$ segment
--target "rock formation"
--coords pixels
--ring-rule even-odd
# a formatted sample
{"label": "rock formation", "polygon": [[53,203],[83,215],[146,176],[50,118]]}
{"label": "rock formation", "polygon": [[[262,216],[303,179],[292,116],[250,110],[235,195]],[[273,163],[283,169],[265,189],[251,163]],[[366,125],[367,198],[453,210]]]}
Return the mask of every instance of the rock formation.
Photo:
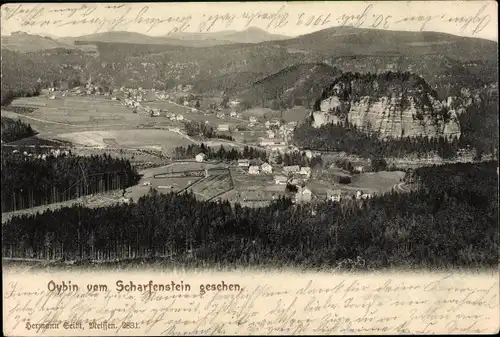
{"label": "rock formation", "polygon": [[[423,80],[413,75],[404,74],[397,77],[393,73],[386,77],[368,75],[350,74],[336,82],[326,89],[321,100],[317,103],[313,112],[313,126],[318,127],[326,123],[348,122],[369,133],[378,132],[382,138],[391,137],[421,136],[436,137],[460,137],[460,127],[456,112],[453,108],[453,102],[451,98],[443,102],[439,101],[427,87],[421,83]],[[420,81],[415,81],[416,77]]]}

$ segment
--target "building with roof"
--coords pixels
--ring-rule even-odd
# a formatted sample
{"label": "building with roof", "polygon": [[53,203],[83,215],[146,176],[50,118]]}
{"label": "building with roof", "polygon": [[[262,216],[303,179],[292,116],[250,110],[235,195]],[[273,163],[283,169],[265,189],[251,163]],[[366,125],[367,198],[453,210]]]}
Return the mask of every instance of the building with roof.
{"label": "building with roof", "polygon": [[270,164],[266,163],[265,163],[261,165],[261,171],[266,174],[272,174],[273,170],[273,168]]}
{"label": "building with roof", "polygon": [[248,172],[249,174],[256,175],[260,173],[260,169],[259,166],[250,166]]}
{"label": "building with roof", "polygon": [[341,190],[337,189],[335,190],[328,190],[327,193],[327,200],[335,202],[340,202],[341,200]]}
{"label": "building with roof", "polygon": [[309,178],[311,175],[311,168],[307,166],[305,166],[300,168],[299,174],[304,176],[305,177]]}
{"label": "building with roof", "polygon": [[200,154],[196,155],[195,160],[198,162],[203,162],[205,160],[206,156],[204,153],[198,153]]}
{"label": "building with roof", "polygon": [[301,188],[300,187],[295,196],[295,201],[298,202],[310,202],[312,199],[312,192],[309,188],[305,187]]}

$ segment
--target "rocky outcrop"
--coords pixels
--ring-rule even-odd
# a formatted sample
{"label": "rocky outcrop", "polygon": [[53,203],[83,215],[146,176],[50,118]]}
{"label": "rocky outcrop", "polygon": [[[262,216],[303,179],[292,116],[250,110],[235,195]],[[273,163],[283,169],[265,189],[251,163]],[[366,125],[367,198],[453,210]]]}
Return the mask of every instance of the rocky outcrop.
{"label": "rocky outcrop", "polygon": [[[447,121],[442,121],[436,120],[429,114],[418,118],[418,110],[412,100],[407,108],[401,109],[400,98],[394,97],[389,98],[383,97],[372,103],[370,97],[362,97],[359,102],[350,104],[343,102],[335,95],[326,99],[321,102],[321,110],[313,112],[313,126],[318,127],[326,123],[348,122],[358,127],[367,132],[378,132],[381,137],[425,136],[432,137],[460,137],[460,127],[456,113],[451,107],[448,111],[449,117]],[[337,111],[347,110],[346,115],[337,113]],[[445,103],[439,102],[443,106]]]}
{"label": "rocky outcrop", "polygon": [[[382,138],[393,137],[412,137],[416,136],[439,137],[443,136],[448,138],[460,136],[460,127],[457,114],[453,108],[453,102],[451,98],[443,102],[438,100],[426,87],[414,82],[409,85],[401,85],[402,81],[398,78],[398,83],[384,83],[385,93],[378,89],[381,81],[391,82],[392,79],[372,77],[363,77],[348,81],[339,81],[331,86],[324,92],[323,97],[316,105],[313,114],[313,126],[318,127],[326,123],[332,123],[347,122],[356,126],[367,133],[377,132]],[[374,95],[366,95],[367,91]]]}

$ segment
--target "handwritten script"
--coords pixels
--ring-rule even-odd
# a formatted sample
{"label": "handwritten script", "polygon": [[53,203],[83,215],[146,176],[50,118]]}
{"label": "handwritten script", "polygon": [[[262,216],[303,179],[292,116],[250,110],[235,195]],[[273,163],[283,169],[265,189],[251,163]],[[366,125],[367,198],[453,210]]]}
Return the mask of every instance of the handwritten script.
{"label": "handwritten script", "polygon": [[142,292],[117,292],[111,287],[104,291],[81,289],[77,292],[54,292],[47,289],[47,280],[78,280],[86,282],[114,284],[119,277],[145,283],[149,280],[160,283],[164,280],[171,279],[173,275],[149,272],[140,274],[124,273],[80,273],[74,272],[36,276],[9,271],[5,274],[3,291],[5,332],[9,335],[58,335],[62,334],[81,335],[194,335],[229,334],[366,334],[409,333],[491,333],[499,330],[499,293],[498,274],[468,276],[464,275],[357,275],[238,273],[213,273],[183,274],[182,278],[191,284],[227,281],[243,285],[239,292],[211,291],[201,295],[199,291],[176,293],[155,292],[150,290]]}
{"label": "handwritten script", "polygon": [[495,24],[489,4],[475,4],[473,11],[458,15],[446,12],[446,5],[440,13],[414,12],[410,10],[389,14],[376,3],[371,3],[362,8],[346,12],[330,11],[323,9],[320,13],[307,11],[307,5],[300,9],[284,5],[272,11],[260,11],[256,5],[256,10],[229,10],[219,5],[216,13],[209,14],[198,11],[185,12],[186,14],[176,15],[173,7],[163,10],[148,5],[132,4],[117,4],[113,5],[95,4],[69,5],[65,7],[57,7],[40,4],[36,5],[16,4],[2,7],[2,20],[5,25],[14,22],[27,31],[38,28],[50,27],[63,28],[70,26],[89,27],[94,33],[127,29],[131,27],[143,29],[147,32],[169,34],[179,32],[209,32],[214,30],[247,28],[254,25],[262,28],[273,29],[288,28],[292,26],[321,29],[336,26],[379,29],[403,29],[410,26],[414,29],[423,31],[435,24],[473,35],[477,35],[491,24]]}

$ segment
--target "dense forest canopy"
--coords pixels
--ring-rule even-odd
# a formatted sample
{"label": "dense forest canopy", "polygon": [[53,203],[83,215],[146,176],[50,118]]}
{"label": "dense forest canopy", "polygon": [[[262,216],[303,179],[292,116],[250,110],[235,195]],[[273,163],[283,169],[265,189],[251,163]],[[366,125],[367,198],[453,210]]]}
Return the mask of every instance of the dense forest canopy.
{"label": "dense forest canopy", "polygon": [[2,54],[1,71],[2,75],[1,88],[1,105],[8,105],[15,97],[27,97],[39,95],[41,89],[52,86],[57,87],[64,83],[71,87],[80,84],[82,80],[84,67],[86,63],[92,61],[83,52],[72,50],[57,49],[51,50],[26,53],[15,52],[2,48]]}
{"label": "dense forest canopy", "polygon": [[50,154],[46,155],[29,156],[20,152],[2,152],[1,178],[2,212],[10,211],[74,199],[80,196],[114,189],[118,189],[133,185],[139,180],[139,176],[131,166],[128,160],[113,158],[109,155],[75,156],[63,153],[59,155]]}
{"label": "dense forest canopy", "polygon": [[[478,164],[457,164],[424,168],[414,171],[414,179],[421,184],[422,189],[406,194],[392,193],[361,201],[347,199],[340,203],[322,202],[312,205],[292,205],[289,199],[278,199],[268,207],[254,209],[228,203],[199,201],[191,194],[161,194],[153,190],[133,204],[125,204],[96,209],[79,207],[65,208],[38,215],[14,217],[3,225],[4,240],[3,251],[4,256],[50,259],[124,259],[158,257],[194,264],[217,263],[226,266],[233,264],[246,265],[291,265],[316,268],[338,266],[351,261],[362,261],[366,268],[401,267],[495,267],[498,262],[498,182],[496,161]],[[311,215],[311,206],[316,212]]]}
{"label": "dense forest canopy", "polygon": [[368,134],[358,129],[355,125],[339,123],[339,124],[328,123],[316,129],[308,123],[303,123],[295,128],[293,136],[293,140],[296,145],[305,149],[332,151],[342,151],[352,154],[358,155],[365,158],[371,158],[375,157],[382,158],[412,156],[420,157],[422,158],[429,154],[436,154],[444,159],[450,159],[454,158],[461,147],[466,145],[461,140],[456,138],[449,140],[443,137],[438,138],[418,137],[409,137],[380,139],[376,133]]}
{"label": "dense forest canopy", "polygon": [[222,145],[216,149],[202,143],[199,145],[195,144],[191,144],[186,147],[180,146],[174,149],[173,157],[176,159],[191,159],[201,153],[206,154],[206,159],[211,160],[232,161],[240,159],[257,159],[259,158],[264,161],[267,160],[267,155],[266,151],[247,146],[244,147],[243,152],[234,148],[228,149]]}
{"label": "dense forest canopy", "polygon": [[30,124],[25,123],[20,120],[15,120],[1,116],[1,140],[6,143],[12,142],[18,140],[36,135],[36,132],[32,129]]}

